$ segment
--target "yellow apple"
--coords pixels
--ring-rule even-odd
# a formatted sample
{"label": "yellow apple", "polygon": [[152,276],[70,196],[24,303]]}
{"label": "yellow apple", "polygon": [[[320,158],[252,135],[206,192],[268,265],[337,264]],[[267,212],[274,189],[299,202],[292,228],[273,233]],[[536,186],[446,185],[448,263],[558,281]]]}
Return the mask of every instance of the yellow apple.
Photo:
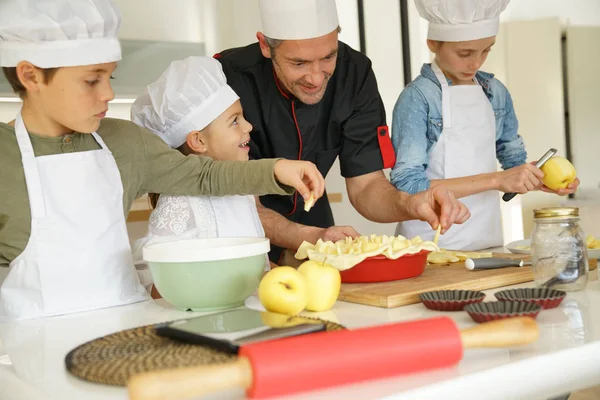
{"label": "yellow apple", "polygon": [[556,190],[567,187],[571,183],[575,181],[577,175],[575,168],[567,159],[559,156],[551,157],[540,169],[545,173],[543,180],[544,185],[551,189]]}
{"label": "yellow apple", "polygon": [[339,271],[331,265],[310,260],[303,263],[299,266],[298,270],[306,279],[308,290],[308,302],[306,305],[306,310],[318,312],[326,311],[332,308],[338,297],[341,286],[341,276]]}
{"label": "yellow apple", "polygon": [[295,315],[302,311],[307,306],[308,298],[307,283],[303,275],[293,268],[288,266],[281,266],[272,269],[263,277],[259,285],[258,292],[259,300],[266,310],[276,313],[290,315]]}

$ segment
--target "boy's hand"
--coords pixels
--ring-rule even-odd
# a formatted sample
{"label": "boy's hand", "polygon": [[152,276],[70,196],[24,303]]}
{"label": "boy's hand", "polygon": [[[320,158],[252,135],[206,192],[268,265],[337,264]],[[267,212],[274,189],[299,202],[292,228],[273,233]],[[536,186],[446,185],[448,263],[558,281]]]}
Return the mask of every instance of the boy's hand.
{"label": "boy's hand", "polygon": [[503,171],[497,173],[497,186],[499,191],[506,193],[517,193],[522,194],[542,188],[542,181],[544,174],[541,170],[530,163],[526,163],[516,167]]}
{"label": "boy's hand", "polygon": [[570,194],[575,193],[577,189],[580,184],[580,182],[579,178],[576,178],[574,182],[570,183],[567,187],[563,189],[553,190],[549,188],[544,185],[540,188],[543,192],[552,193],[559,194],[557,195],[564,196]]}
{"label": "boy's hand", "polygon": [[325,184],[324,178],[313,163],[306,161],[283,160],[279,160],[275,163],[274,172],[276,179],[281,183],[295,188],[305,201],[310,197],[312,191],[316,200],[322,196],[324,192]]}
{"label": "boy's hand", "polygon": [[445,233],[454,223],[461,224],[465,222],[470,216],[470,212],[464,204],[456,199],[453,193],[443,186],[437,186],[411,196],[408,201],[407,209],[413,218],[425,221],[429,223],[433,229],[437,229],[439,224],[442,226],[441,233]]}

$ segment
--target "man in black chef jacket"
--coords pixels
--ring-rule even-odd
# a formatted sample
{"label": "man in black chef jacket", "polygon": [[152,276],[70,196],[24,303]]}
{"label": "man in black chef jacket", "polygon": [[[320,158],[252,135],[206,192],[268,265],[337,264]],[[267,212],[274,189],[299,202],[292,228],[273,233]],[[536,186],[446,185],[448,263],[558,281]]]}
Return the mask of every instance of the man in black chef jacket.
{"label": "man in black chef jacket", "polygon": [[[339,26],[335,0],[259,0],[263,31],[257,33],[258,42],[245,47],[226,50],[214,56],[221,62],[229,84],[240,97],[245,117],[253,126],[250,156],[255,159],[279,157],[312,161],[325,177],[338,156],[351,203],[361,215],[374,222],[397,222],[412,219],[426,220],[436,229],[441,217],[442,233],[454,223],[463,223],[469,216],[468,210],[446,189],[439,187],[412,196],[397,190],[386,178],[382,170],[394,166],[395,156],[386,124],[385,110],[369,58],[338,40]],[[269,195],[260,198],[259,213],[267,236],[271,238],[272,248],[269,256],[272,262],[280,263],[284,248],[295,250],[303,240],[308,240],[307,230],[318,231],[321,238],[334,241],[356,233],[349,227],[333,227],[334,221],[327,195],[320,198],[309,212],[304,211],[304,199],[296,193],[292,197]]]}

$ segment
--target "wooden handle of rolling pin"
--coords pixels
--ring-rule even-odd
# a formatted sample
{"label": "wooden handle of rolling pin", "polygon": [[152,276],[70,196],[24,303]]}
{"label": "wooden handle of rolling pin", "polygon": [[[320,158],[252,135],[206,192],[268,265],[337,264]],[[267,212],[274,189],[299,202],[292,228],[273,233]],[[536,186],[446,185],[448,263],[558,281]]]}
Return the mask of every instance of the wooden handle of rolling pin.
{"label": "wooden handle of rolling pin", "polygon": [[525,345],[535,342],[539,337],[539,330],[535,320],[529,317],[516,317],[514,318],[502,319],[481,324],[472,328],[461,330],[460,334],[462,343],[464,348],[476,348],[507,347]]}
{"label": "wooden handle of rolling pin", "polygon": [[252,368],[248,359],[240,356],[236,361],[222,364],[207,365],[154,371],[133,376],[128,382],[129,400],[165,400],[186,399],[198,396],[198,395],[218,392],[233,388],[248,388],[253,382]]}
{"label": "wooden handle of rolling pin", "polygon": [[[237,361],[225,364],[208,365],[167,370],[144,373],[132,377],[128,383],[129,396],[130,400],[180,400],[234,388],[248,388],[252,385],[253,375],[252,368],[248,359],[240,357]],[[539,336],[537,324],[531,317],[519,317],[485,323],[460,331],[461,340],[464,348],[491,347],[506,347],[529,344],[535,341]]]}

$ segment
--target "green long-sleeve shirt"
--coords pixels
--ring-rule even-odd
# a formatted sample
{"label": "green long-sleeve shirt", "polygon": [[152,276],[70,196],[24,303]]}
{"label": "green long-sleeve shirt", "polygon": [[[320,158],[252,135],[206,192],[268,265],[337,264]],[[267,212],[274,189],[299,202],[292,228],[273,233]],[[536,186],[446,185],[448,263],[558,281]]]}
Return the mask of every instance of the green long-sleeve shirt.
{"label": "green long-sleeve shirt", "polygon": [[[107,118],[102,121],[98,132],[112,153],[118,166],[124,190],[123,199],[123,209],[126,217],[134,200],[147,193],[162,193],[174,195],[212,195],[216,196],[235,195],[291,194],[293,189],[276,183],[273,170],[276,159],[269,159],[243,162],[239,161],[213,161],[205,157],[185,156],[171,148],[155,135],[129,121]],[[0,232],[0,267],[5,267],[23,251],[29,239],[31,227],[31,213],[21,156],[13,126],[0,122],[0,214],[6,214],[8,218]],[[95,150],[101,148],[90,134],[76,133],[56,138],[42,137],[30,134],[35,155],[39,156]]]}

